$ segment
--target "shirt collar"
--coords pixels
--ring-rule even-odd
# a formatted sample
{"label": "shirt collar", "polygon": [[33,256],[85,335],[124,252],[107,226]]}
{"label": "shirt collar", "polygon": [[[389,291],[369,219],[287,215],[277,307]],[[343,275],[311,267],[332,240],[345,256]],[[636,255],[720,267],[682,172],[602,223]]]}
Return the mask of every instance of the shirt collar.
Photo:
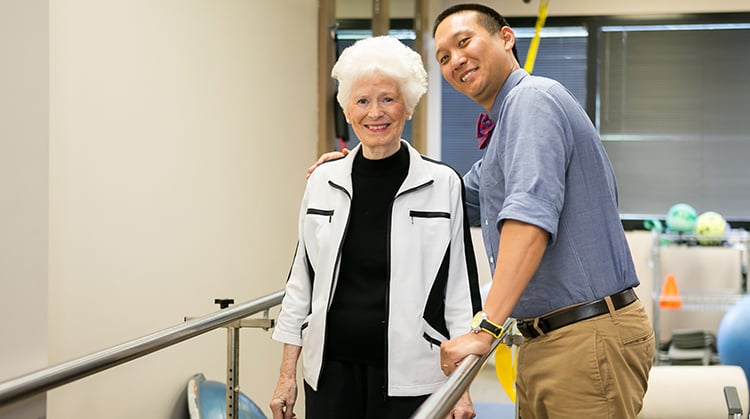
{"label": "shirt collar", "polygon": [[490,116],[497,124],[502,105],[510,91],[530,74],[523,69],[519,68],[510,73],[506,79],[496,97],[491,110]]}

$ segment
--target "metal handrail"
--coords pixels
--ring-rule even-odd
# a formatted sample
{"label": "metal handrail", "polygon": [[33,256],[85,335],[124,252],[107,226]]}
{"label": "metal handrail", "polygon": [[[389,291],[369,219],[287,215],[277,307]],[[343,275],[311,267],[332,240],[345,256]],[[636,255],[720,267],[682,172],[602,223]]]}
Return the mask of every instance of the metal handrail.
{"label": "metal handrail", "polygon": [[493,353],[499,344],[508,342],[511,343],[514,336],[509,335],[515,324],[516,320],[512,318],[508,318],[503,325],[503,331],[499,337],[494,340],[488,353],[481,356],[471,354],[464,358],[459,364],[457,368],[450,376],[446,382],[426,400],[412,416],[411,419],[426,419],[445,418],[451,411],[461,396],[467,389],[489,357]]}
{"label": "metal handrail", "polygon": [[224,326],[236,321],[279,305],[285,293],[281,290],[262,297],[205,315],[142,337],[109,348],[2,382],[0,382],[0,407],[32,396],[141,357],[156,351]]}

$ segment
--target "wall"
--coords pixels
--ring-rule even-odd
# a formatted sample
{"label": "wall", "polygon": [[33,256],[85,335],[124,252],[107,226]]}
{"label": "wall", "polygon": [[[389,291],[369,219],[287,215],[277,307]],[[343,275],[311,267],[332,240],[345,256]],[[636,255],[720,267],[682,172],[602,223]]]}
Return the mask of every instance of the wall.
{"label": "wall", "polygon": [[[0,0],[0,342],[0,382],[47,365],[47,252],[48,182],[48,65],[49,47],[47,22],[48,10],[47,0],[8,1]],[[41,395],[17,404],[0,409],[0,416],[6,419],[37,418],[45,415],[45,396]]]}
{"label": "wall", "polygon": [[[307,0],[280,0],[268,2],[230,0],[204,1],[72,1],[50,3],[50,13],[49,362],[55,364],[180,323],[184,316],[198,316],[217,310],[214,298],[233,298],[239,303],[278,290],[284,286],[296,239],[296,219],[304,183],[304,170],[315,157],[316,131],[317,5]],[[226,332],[222,329],[50,392],[48,406],[49,418],[164,418],[185,416],[185,386],[192,373],[203,372],[209,379],[225,381]],[[272,393],[280,357],[280,346],[270,341],[270,333],[256,330],[241,331],[240,387],[265,409]]]}
{"label": "wall", "polygon": [[[373,9],[374,0],[335,0],[336,14],[340,17],[344,17],[350,19],[367,19],[371,18]],[[381,0],[381,4],[387,2],[389,7],[390,15],[393,18],[413,18],[415,9],[415,0]]]}

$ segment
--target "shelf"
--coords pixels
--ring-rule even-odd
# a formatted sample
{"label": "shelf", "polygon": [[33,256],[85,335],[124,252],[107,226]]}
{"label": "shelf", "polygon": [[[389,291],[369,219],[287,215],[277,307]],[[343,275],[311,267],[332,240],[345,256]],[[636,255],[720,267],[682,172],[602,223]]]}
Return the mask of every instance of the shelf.
{"label": "shelf", "polygon": [[[678,297],[682,300],[682,308],[672,308],[658,307],[662,311],[726,311],[730,309],[747,294],[725,293],[711,293],[707,294],[682,294]],[[660,295],[654,292],[653,297],[656,302],[660,301]]]}
{"label": "shelf", "polygon": [[750,240],[748,231],[740,229],[731,229],[724,237],[714,237],[683,233],[661,233],[653,232],[658,238],[657,242],[661,246],[686,246],[709,247],[718,248],[725,247],[736,248],[742,250],[746,249],[747,244]]}
{"label": "shelf", "polygon": [[[670,311],[674,313],[668,317],[671,324],[683,317],[692,321],[704,319],[719,319],[748,294],[747,277],[749,261],[748,256],[748,245],[750,236],[746,230],[731,229],[726,236],[714,242],[707,242],[707,237],[690,234],[675,234],[652,231],[651,265],[653,281],[652,297],[653,309],[652,317],[654,331],[657,344],[662,345],[661,317]],[[660,305],[662,288],[667,277],[676,276],[679,287],[677,293],[680,303],[678,309]],[[655,359],[656,364],[673,362],[667,352],[657,351]],[[662,276],[663,263],[670,269]],[[705,363],[706,359],[699,360]]]}

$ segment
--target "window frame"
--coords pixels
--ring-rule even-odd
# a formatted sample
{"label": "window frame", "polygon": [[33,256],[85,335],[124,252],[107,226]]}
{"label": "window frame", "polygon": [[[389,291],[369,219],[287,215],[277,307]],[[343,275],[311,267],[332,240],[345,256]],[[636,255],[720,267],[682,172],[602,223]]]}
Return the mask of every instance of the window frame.
{"label": "window frame", "polygon": [[[557,16],[547,17],[544,27],[568,27],[573,26],[584,27],[588,32],[586,54],[587,59],[586,70],[586,99],[584,107],[589,116],[599,131],[600,125],[597,120],[600,116],[599,102],[600,66],[599,58],[602,32],[603,28],[613,26],[681,25],[742,24],[750,23],[750,12],[733,12],[731,13],[705,13],[683,14],[599,16]],[[370,19],[343,19],[338,21],[339,29],[352,29],[365,30],[371,28]],[[624,225],[635,228],[642,227],[642,220],[659,218],[659,216],[635,214],[622,214]],[[521,17],[505,16],[512,28],[533,28],[536,24],[536,17]],[[391,28],[395,30],[414,30],[414,19],[391,19]],[[750,208],[748,208],[748,215],[729,219],[732,227],[750,228]]]}

